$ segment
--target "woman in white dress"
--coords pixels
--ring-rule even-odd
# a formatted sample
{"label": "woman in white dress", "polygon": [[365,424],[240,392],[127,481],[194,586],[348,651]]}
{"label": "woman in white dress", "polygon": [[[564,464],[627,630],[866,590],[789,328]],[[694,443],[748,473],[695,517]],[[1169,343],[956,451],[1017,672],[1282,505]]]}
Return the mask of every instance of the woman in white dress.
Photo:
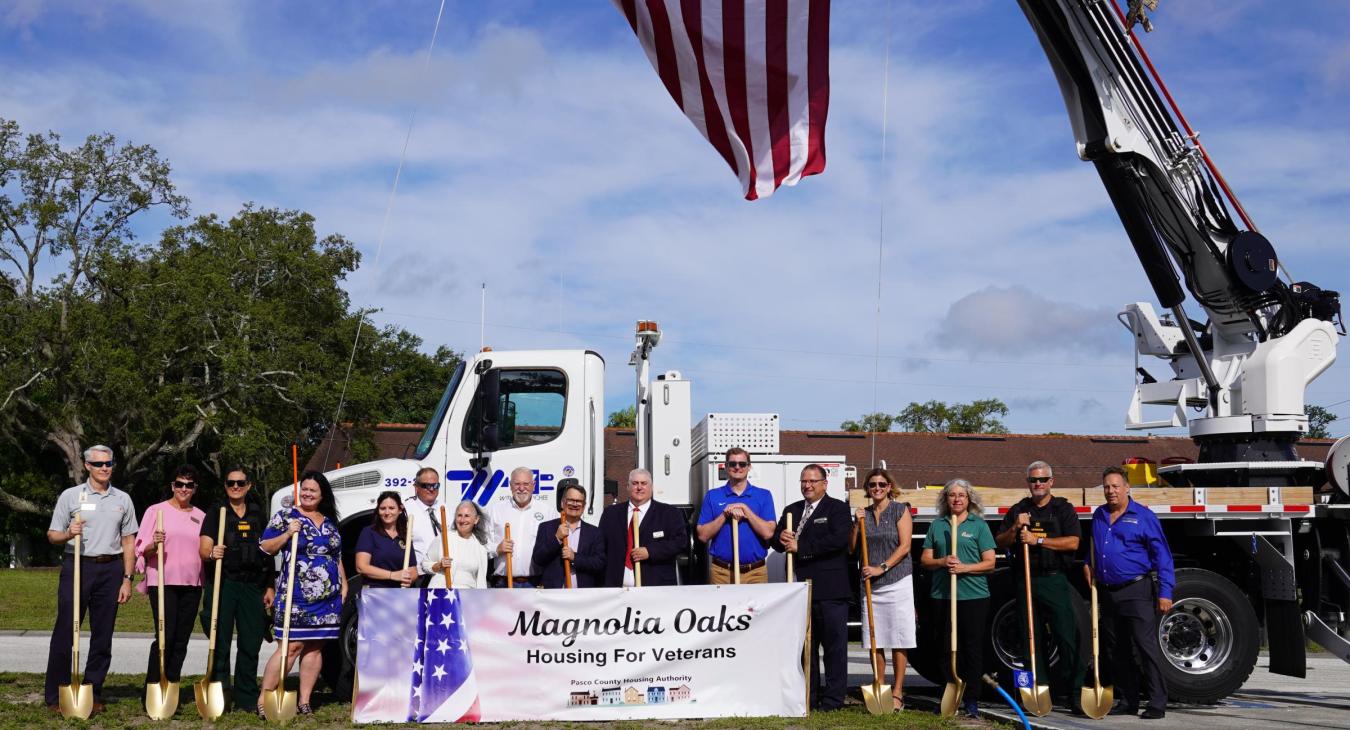
{"label": "woman in white dress", "polygon": [[454,530],[448,534],[449,554],[443,556],[441,540],[433,540],[422,566],[423,571],[433,574],[429,586],[435,588],[446,588],[445,569],[449,567],[453,589],[487,588],[488,558],[486,545],[487,539],[487,523],[481,508],[473,501],[465,500],[456,507],[454,519]]}
{"label": "woman in white dress", "polygon": [[[913,526],[909,503],[895,501],[898,491],[893,480],[885,469],[877,468],[870,471],[863,482],[871,502],[869,508],[856,510],[856,520],[866,520],[868,554],[870,565],[862,566],[862,576],[871,579],[876,639],[884,677],[885,649],[891,650],[894,673],[893,692],[894,711],[903,710],[903,682],[907,664],[906,650],[916,646],[916,619],[913,599],[911,550]],[[868,632],[862,633],[864,649],[871,650]],[[859,522],[854,523],[853,544],[857,544]]]}

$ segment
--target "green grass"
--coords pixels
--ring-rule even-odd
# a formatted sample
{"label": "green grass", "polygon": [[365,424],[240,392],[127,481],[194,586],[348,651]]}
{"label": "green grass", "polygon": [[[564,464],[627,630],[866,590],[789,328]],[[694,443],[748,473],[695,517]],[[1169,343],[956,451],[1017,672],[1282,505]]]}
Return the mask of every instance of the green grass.
{"label": "green grass", "polygon": [[[35,630],[50,631],[53,627],[56,609],[59,568],[30,568],[26,569],[0,570],[0,630]],[[148,596],[133,591],[131,601],[119,607],[115,628],[115,633],[149,633],[153,631]],[[88,630],[87,614],[83,629]]]}
{"label": "green grass", "polygon": [[[140,706],[144,691],[143,677],[134,675],[109,675],[104,687],[105,699],[109,702],[107,712],[96,716],[86,723],[65,720],[48,712],[42,704],[43,676],[38,674],[0,673],[0,728],[133,727],[208,726],[196,713],[190,683],[200,677],[185,677],[180,688],[180,708],[170,725],[149,720]],[[604,727],[636,730],[656,725],[673,730],[737,730],[741,728],[764,730],[784,730],[802,728],[888,728],[911,728],[929,730],[988,726],[978,721],[957,722],[919,711],[909,711],[900,715],[872,716],[852,697],[849,706],[843,711],[805,718],[724,718],[711,720],[659,721],[627,721],[603,723]],[[296,719],[293,727],[349,727],[350,706],[334,702],[323,692],[316,691],[313,699],[316,709],[314,719]],[[250,713],[231,711],[213,724],[216,728],[260,727],[265,725]],[[602,723],[504,723],[493,727],[512,728],[570,728],[586,730]],[[414,727],[418,725],[381,725],[381,727]]]}

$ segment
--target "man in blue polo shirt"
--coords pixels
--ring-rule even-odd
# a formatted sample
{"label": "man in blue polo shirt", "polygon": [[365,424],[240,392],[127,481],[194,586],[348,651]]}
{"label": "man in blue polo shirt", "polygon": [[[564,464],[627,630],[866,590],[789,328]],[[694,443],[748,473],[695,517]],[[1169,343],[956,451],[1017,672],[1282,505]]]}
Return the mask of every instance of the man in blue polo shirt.
{"label": "man in blue polo shirt", "polygon": [[[1139,716],[1144,719],[1165,718],[1166,690],[1162,674],[1163,659],[1157,637],[1160,616],[1171,609],[1175,582],[1173,559],[1160,522],[1153,511],[1129,498],[1130,487],[1123,468],[1112,466],[1103,471],[1104,504],[1095,510],[1092,523],[1092,539],[1096,562],[1095,577],[1088,564],[1084,566],[1087,579],[1098,583],[1106,612],[1107,639],[1119,704],[1110,711],[1112,715],[1134,714],[1138,711],[1140,667],[1149,693],[1147,709]],[[1156,594],[1154,582],[1150,577],[1151,572],[1157,575]],[[1139,656],[1138,667],[1133,656],[1136,650]]]}
{"label": "man in blue polo shirt", "polygon": [[725,453],[725,466],[728,480],[725,485],[711,490],[704,496],[696,530],[698,540],[707,543],[711,565],[710,580],[711,584],[728,584],[733,582],[733,518],[739,519],[740,583],[768,583],[768,573],[765,561],[768,543],[774,533],[777,518],[772,496],[768,491],[749,483],[750,457],[747,451],[734,446]]}

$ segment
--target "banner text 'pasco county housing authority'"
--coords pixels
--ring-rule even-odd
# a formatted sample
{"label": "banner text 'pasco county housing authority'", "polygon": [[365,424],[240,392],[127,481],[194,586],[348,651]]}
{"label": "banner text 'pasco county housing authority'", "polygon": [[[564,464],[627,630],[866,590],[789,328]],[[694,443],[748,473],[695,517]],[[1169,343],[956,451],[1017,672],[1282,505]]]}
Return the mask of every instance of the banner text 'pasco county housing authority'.
{"label": "banner text 'pasco county housing authority'", "polygon": [[354,701],[354,722],[670,719],[727,716],[802,716],[806,715],[802,654],[808,607],[805,583],[732,586],[689,586],[633,589],[521,590],[365,589],[361,595],[358,640],[358,688]]}

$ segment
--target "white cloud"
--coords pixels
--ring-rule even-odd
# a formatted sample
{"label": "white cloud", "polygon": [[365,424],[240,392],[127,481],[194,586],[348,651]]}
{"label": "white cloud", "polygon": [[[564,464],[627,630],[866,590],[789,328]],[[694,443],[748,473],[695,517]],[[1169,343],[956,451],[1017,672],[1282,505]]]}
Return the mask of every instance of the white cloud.
{"label": "white cloud", "polygon": [[932,339],[941,347],[955,351],[1019,355],[1056,351],[1076,353],[1111,353],[1119,350],[1122,340],[1128,341],[1128,337],[1116,336],[1114,314],[1110,308],[1086,307],[1072,303],[1052,300],[1020,286],[1002,287],[992,286],[971,293],[955,301],[937,325]]}

